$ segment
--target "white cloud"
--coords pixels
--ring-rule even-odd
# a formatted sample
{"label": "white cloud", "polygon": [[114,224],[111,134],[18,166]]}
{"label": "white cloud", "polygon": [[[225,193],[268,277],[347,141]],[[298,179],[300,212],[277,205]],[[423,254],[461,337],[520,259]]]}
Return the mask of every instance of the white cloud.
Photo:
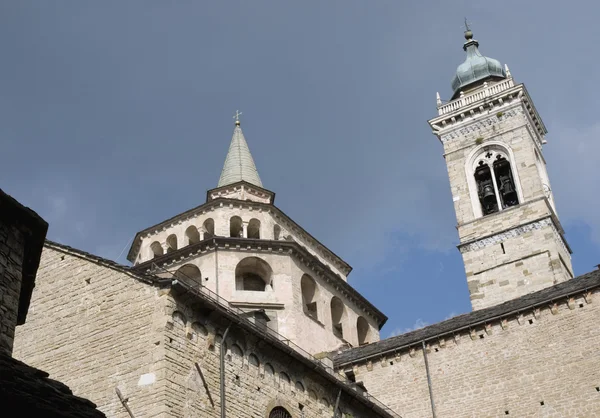
{"label": "white cloud", "polygon": [[591,126],[575,128],[568,128],[554,127],[555,134],[549,135],[548,144],[544,149],[547,159],[550,180],[554,193],[559,217],[564,224],[573,221],[586,223],[591,228],[592,238],[596,243],[600,244],[600,212],[598,208],[600,204],[600,187],[598,183],[600,147],[600,122]]}
{"label": "white cloud", "polygon": [[429,323],[420,318],[418,318],[415,322],[412,327],[404,328],[397,328],[390,332],[388,336],[388,338],[403,334],[419,329],[423,328],[429,325]]}

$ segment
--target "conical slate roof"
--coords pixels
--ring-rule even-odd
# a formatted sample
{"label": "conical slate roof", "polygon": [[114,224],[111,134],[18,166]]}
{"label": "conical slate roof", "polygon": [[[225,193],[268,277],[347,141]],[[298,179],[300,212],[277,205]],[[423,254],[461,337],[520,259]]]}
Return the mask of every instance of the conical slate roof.
{"label": "conical slate roof", "polygon": [[218,184],[218,187],[229,185],[243,180],[256,186],[262,187],[262,183],[241,128],[239,122],[240,121],[236,121],[236,125],[234,129],[232,140],[228,151]]}

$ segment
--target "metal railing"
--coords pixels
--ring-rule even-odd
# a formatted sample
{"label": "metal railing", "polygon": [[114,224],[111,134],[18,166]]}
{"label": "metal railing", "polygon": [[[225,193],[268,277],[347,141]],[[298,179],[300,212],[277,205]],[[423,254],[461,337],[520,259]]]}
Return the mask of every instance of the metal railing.
{"label": "metal railing", "polygon": [[270,328],[256,324],[252,319],[244,317],[245,311],[237,307],[233,306],[225,299],[203,285],[198,281],[182,273],[176,274],[152,263],[151,272],[159,270],[172,276],[176,280],[172,283],[180,282],[189,290],[198,295],[209,300],[237,317],[238,321],[252,328],[257,332],[277,340],[304,357],[345,385],[351,390],[373,403],[390,415],[397,418],[402,418],[401,416],[376,398],[367,392],[360,392],[352,389],[346,378],[335,372],[333,368],[322,360],[315,357],[289,339]]}

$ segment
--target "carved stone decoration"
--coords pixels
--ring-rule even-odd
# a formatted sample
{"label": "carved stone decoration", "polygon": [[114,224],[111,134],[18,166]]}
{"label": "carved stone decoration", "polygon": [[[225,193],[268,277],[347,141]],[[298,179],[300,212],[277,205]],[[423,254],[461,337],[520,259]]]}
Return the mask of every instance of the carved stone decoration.
{"label": "carved stone decoration", "polygon": [[517,237],[533,230],[538,230],[547,226],[552,226],[557,233],[556,229],[553,224],[551,218],[546,218],[541,220],[505,231],[498,234],[475,241],[460,247],[460,252],[464,253],[476,250],[498,244],[510,238]]}

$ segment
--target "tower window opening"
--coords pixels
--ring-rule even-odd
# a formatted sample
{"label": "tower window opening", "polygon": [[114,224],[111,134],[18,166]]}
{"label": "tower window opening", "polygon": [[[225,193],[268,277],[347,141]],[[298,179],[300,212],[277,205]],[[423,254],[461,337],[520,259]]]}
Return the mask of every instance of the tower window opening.
{"label": "tower window opening", "polygon": [[479,199],[481,203],[483,214],[486,215],[494,213],[498,211],[498,204],[490,168],[482,160],[475,171],[475,179],[477,183],[478,193]]}
{"label": "tower window opening", "polygon": [[241,218],[237,216],[233,216],[230,220],[230,237],[237,237],[235,238],[243,237],[243,229],[242,220]]}
{"label": "tower window opening", "polygon": [[505,158],[500,155],[497,155],[496,160],[493,165],[497,184],[503,208],[514,206],[519,204],[518,198],[511,169],[510,164]]}
{"label": "tower window opening", "polygon": [[207,239],[212,238],[215,236],[214,231],[214,220],[211,218],[204,220],[203,226],[204,234],[204,239]]}
{"label": "tower window opening", "polygon": [[260,229],[261,225],[259,220],[255,219],[251,219],[248,224],[248,227],[247,232],[248,238],[260,239]]}
{"label": "tower window opening", "polygon": [[150,247],[151,251],[152,258],[156,258],[162,256],[164,253],[163,247],[161,245],[158,241],[156,241],[152,243]]}
{"label": "tower window opening", "polygon": [[200,242],[200,235],[197,228],[196,227],[192,225],[187,228],[185,232],[185,235],[187,239],[187,245],[191,245]]}

